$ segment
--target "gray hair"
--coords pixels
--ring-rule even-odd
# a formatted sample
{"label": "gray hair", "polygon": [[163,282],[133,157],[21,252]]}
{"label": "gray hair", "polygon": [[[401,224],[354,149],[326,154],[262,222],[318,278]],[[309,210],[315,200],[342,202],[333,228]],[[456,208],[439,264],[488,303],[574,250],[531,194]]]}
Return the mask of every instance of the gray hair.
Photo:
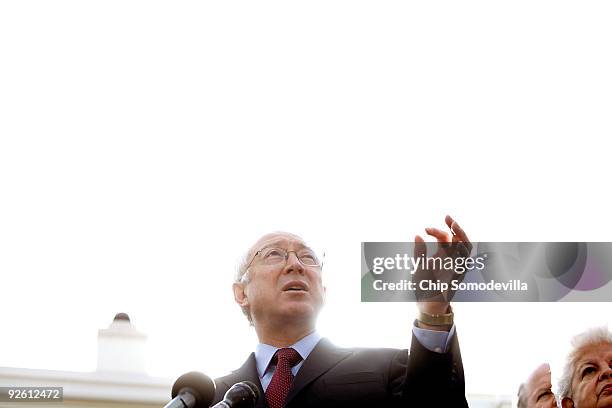
{"label": "gray hair", "polygon": [[525,383],[521,383],[519,387],[518,393],[517,395],[518,399],[517,404],[517,408],[526,408],[527,406],[526,388]]}
{"label": "gray hair", "polygon": [[235,273],[234,277],[234,281],[235,283],[239,283],[243,281],[243,279],[247,279],[249,278],[244,278],[247,272],[247,267],[250,260],[250,250],[246,250],[248,251],[242,255],[239,260]]}
{"label": "gray hair", "polygon": [[[240,259],[238,264],[236,270],[234,277],[234,283],[246,283],[250,280],[247,274],[248,270],[248,264],[250,260],[250,248]],[[252,318],[248,307],[244,307],[240,306],[243,313],[247,318],[251,327],[253,324]]]}
{"label": "gray hair", "polygon": [[559,382],[559,392],[558,392],[560,400],[567,397],[572,398],[572,389],[571,389],[574,371],[579,358],[585,348],[596,345],[612,344],[612,334],[607,327],[595,327],[597,328],[592,328],[574,337],[571,342],[572,348],[566,359],[566,363],[563,372],[563,374]]}

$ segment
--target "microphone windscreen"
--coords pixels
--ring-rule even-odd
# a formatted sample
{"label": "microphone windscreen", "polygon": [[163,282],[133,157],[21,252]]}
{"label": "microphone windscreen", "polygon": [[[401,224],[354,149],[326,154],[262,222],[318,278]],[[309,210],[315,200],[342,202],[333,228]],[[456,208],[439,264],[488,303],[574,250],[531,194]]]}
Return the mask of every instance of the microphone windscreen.
{"label": "microphone windscreen", "polygon": [[253,383],[249,381],[244,381],[234,384],[226,393],[223,401],[233,408],[254,408],[260,396],[259,388]]}
{"label": "microphone windscreen", "polygon": [[244,381],[244,384],[248,386],[255,396],[255,401],[257,401],[258,400],[260,396],[260,392],[258,386],[252,382],[248,381]]}
{"label": "microphone windscreen", "polygon": [[180,393],[186,391],[194,395],[196,399],[196,405],[192,408],[208,408],[211,404],[214,398],[215,390],[214,382],[207,376],[202,373],[193,371],[182,375],[176,380],[172,388],[172,398],[174,398]]}

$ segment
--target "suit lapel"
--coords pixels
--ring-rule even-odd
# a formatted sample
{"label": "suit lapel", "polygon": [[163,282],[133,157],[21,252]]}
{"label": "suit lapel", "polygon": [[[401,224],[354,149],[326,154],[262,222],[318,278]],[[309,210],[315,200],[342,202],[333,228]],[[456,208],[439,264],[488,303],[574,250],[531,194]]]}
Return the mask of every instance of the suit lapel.
{"label": "suit lapel", "polygon": [[351,354],[351,352],[345,350],[341,350],[337,348],[327,339],[323,337],[315,347],[303,364],[294,380],[284,406],[288,406],[291,401],[304,387],[329,370],[334,366]]}
{"label": "suit lapel", "polygon": [[224,380],[228,388],[238,382],[247,380],[250,381],[258,386],[260,392],[260,396],[254,408],[268,408],[263,388],[260,382],[256,366],[256,361],[254,353],[251,353],[245,363],[237,370],[228,375]]}

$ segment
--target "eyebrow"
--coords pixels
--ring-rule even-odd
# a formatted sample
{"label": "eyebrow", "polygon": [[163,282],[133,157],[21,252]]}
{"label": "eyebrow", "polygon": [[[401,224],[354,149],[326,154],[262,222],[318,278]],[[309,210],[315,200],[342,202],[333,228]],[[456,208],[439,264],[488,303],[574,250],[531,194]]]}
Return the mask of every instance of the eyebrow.
{"label": "eyebrow", "polygon": [[579,362],[577,365],[577,369],[575,374],[581,375],[582,371],[586,368],[594,366],[597,367],[597,363],[592,360],[584,360],[586,361]]}
{"label": "eyebrow", "polygon": [[598,363],[592,360],[584,360],[586,361],[581,361],[578,365],[578,367],[582,368],[586,366],[590,366],[592,365],[596,366],[597,364]]}

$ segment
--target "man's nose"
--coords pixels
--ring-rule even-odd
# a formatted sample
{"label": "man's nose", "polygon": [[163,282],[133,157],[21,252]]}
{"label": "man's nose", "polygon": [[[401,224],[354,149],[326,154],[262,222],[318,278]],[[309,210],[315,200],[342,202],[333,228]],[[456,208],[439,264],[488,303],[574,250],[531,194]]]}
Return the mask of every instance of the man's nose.
{"label": "man's nose", "polygon": [[296,272],[301,274],[304,272],[304,268],[302,264],[298,258],[295,252],[292,251],[288,253],[285,268],[285,272],[287,273]]}

